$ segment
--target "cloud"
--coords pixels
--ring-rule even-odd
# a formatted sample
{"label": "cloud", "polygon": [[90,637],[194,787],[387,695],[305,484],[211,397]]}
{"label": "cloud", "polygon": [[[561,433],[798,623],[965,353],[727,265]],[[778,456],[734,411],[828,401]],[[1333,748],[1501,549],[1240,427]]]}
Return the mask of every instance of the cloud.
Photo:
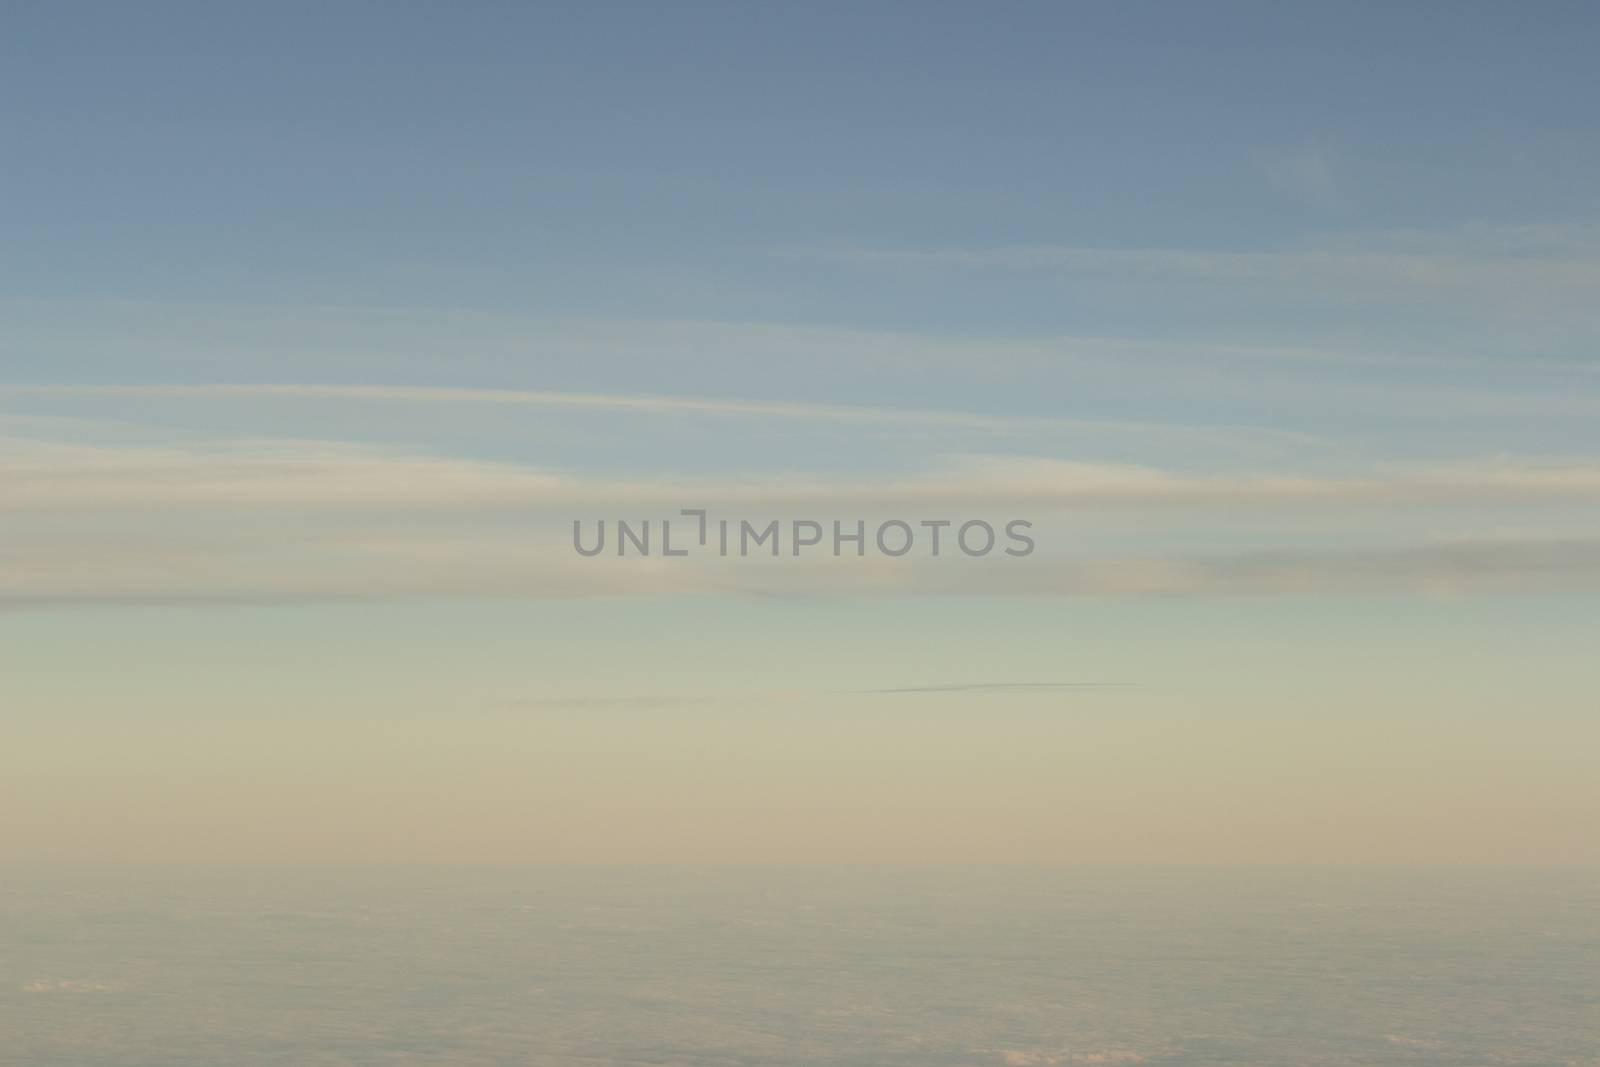
{"label": "cloud", "polygon": [[[96,354],[97,384],[28,384],[43,395],[170,395],[172,387],[214,397],[222,390],[277,389],[279,385],[204,384],[278,367],[301,396],[369,395],[366,385],[334,384],[393,378],[428,382],[445,359],[464,377],[496,382],[511,361],[544,361],[547,372],[574,363],[609,369],[606,380],[659,381],[650,368],[672,367],[677,389],[751,391],[753,368],[770,387],[819,380],[860,387],[864,374],[992,381],[1050,366],[1157,361],[1181,366],[1199,361],[1330,362],[1382,365],[1468,365],[1487,361],[1454,348],[1428,350],[1353,347],[1347,334],[1330,343],[1310,344],[1302,327],[1271,343],[1242,343],[1236,338],[1059,334],[987,336],[738,320],[573,318],[458,310],[297,307],[291,314],[272,306],[114,301],[31,301],[14,298],[0,301],[9,328],[0,351],[80,378],[86,352]],[[1391,230],[1321,238],[1303,247],[1260,251],[1261,256],[1313,253],[1427,257],[1494,262],[1513,259],[1579,262],[1600,260],[1600,227],[1493,227],[1477,225],[1447,231]],[[1038,246],[959,249],[809,248],[789,250],[801,258],[905,266],[1051,270],[1074,264],[1088,270],[1107,249]],[[524,401],[507,396],[518,391],[412,385],[389,395],[512,403],[613,405],[612,393],[523,390]],[[118,384],[107,372],[146,377],[151,366],[163,366],[187,381],[182,385]],[[745,401],[686,396],[734,415]],[[1515,365],[1541,364],[1539,352],[1518,352]],[[1136,258],[1161,254],[1161,249],[1123,249]],[[622,410],[644,410],[633,398],[623,397]],[[786,410],[806,409],[806,404],[777,405]]]}
{"label": "cloud", "polygon": [[1049,1051],[1001,1050],[1001,1058],[1006,1067],[1067,1067],[1071,1065],[1134,1065],[1148,1062],[1149,1056],[1131,1050],[1114,1048],[1094,1051]]}
{"label": "cloud", "polygon": [[622,476],[580,478],[557,470],[491,461],[460,459],[330,441],[227,441],[180,445],[67,443],[0,437],[0,512],[243,507],[282,511],[388,509],[449,512],[532,509],[570,520],[579,508],[611,507],[631,516],[643,508],[784,506],[799,517],[847,508],[873,513],[892,507],[1043,505],[1061,507],[1208,509],[1230,507],[1292,509],[1315,505],[1388,507],[1394,505],[1552,501],[1600,504],[1600,461],[1492,459],[1469,463],[1385,467],[1344,475],[1190,474],[1141,465],[1082,462],[1044,457],[974,454],[933,459],[925,470],[892,477],[841,479],[801,473],[741,478],[632,479]]}
{"label": "cloud", "polygon": [[[1073,430],[1120,431],[1187,438],[1254,437],[1276,441],[1315,442],[1312,436],[1283,429],[1228,424],[1186,425],[1173,423],[1014,414],[993,415],[959,410],[858,405],[816,404],[733,398],[370,384],[238,383],[228,384],[108,385],[0,384],[0,397],[78,399],[278,400],[519,407],[630,415],[697,416],[727,419],[776,419],[854,425],[870,428],[901,426],[948,430],[969,430],[1009,438]],[[1110,341],[1083,344],[1114,360],[1136,345]],[[1047,343],[1018,349],[1019,356],[1035,360],[1052,358],[1059,345]],[[983,349],[985,357],[994,357],[993,347]]]}
{"label": "cloud", "polygon": [[[1600,583],[1600,542],[1587,533],[1600,502],[1600,463],[1511,461],[1381,469],[1341,476],[1194,475],[1148,467],[995,456],[962,456],[900,477],[845,482],[810,476],[691,481],[584,477],[561,471],[314,441],[112,445],[0,439],[0,601],[9,606],[86,603],[194,603],[414,597],[572,597],[681,594],[798,597],[822,595],[1071,596],[1328,594],[1350,591],[1502,592]],[[737,519],[876,521],[877,517],[1031,519],[1040,550],[1026,559],[909,556],[792,557],[582,558],[571,549],[571,521],[676,516],[686,506]],[[1467,538],[1491,513],[1499,516],[1499,535]]]}
{"label": "cloud", "polygon": [[33,979],[22,984],[19,989],[25,993],[50,994],[94,993],[116,991],[119,987],[113,984],[96,981],[79,979]]}
{"label": "cloud", "polygon": [[[1101,272],[1148,277],[1160,276],[1208,283],[1306,287],[1332,295],[1386,302],[1414,300],[1419,292],[1453,296],[1487,296],[1501,303],[1509,299],[1591,308],[1585,301],[1600,285],[1600,263],[1589,260],[1554,260],[1526,257],[1485,259],[1439,254],[1321,249],[1244,251],[1173,249],[1106,249],[1075,247],[1046,247],[967,252],[902,254],[906,258],[955,266]],[[893,253],[882,258],[902,258]]]}
{"label": "cloud", "polygon": [[652,694],[582,694],[517,698],[504,701],[509,706],[535,708],[644,708],[663,706],[766,703],[787,699],[845,695],[858,696],[992,692],[1024,694],[1057,691],[1087,691],[1136,688],[1130,682],[992,682],[988,683],[921,685],[855,689],[783,690],[705,692],[667,696]]}
{"label": "cloud", "polygon": [[[1593,293],[1600,288],[1600,246],[1591,227],[1577,227],[1562,241],[1546,230],[1534,241],[1526,230],[1479,229],[1466,234],[1380,233],[1346,237],[1282,249],[1110,248],[1067,245],[905,250],[858,248],[829,253],[830,257],[859,263],[977,271],[994,270],[1094,274],[1147,283],[1163,281],[1249,288],[1256,293],[1290,290],[1324,300],[1407,304],[1422,300],[1443,300],[1476,314],[1490,308],[1536,314],[1560,311],[1594,322]],[[1318,169],[1302,160],[1297,169],[1302,183]]]}
{"label": "cloud", "polygon": [[332,533],[285,545],[247,539],[181,548],[148,543],[67,544],[21,543],[8,546],[0,578],[0,607],[88,604],[183,604],[405,599],[602,597],[680,595],[727,595],[787,597],[968,596],[1077,597],[1394,594],[1439,596],[1600,589],[1600,540],[1559,542],[1488,542],[1471,546],[1418,544],[1365,551],[1326,552],[1298,547],[1265,553],[1106,555],[1015,561],[826,559],[814,560],[580,560],[551,548],[465,536],[450,542],[409,541],[353,542]]}
{"label": "cloud", "polygon": [[258,506],[271,508],[446,507],[514,501],[550,494],[568,483],[556,475],[508,464],[448,459],[334,442],[312,441],[225,441],[193,446],[70,444],[0,438],[0,512],[45,509],[212,507]]}
{"label": "cloud", "polygon": [[1311,142],[1266,155],[1262,161],[1262,168],[1270,184],[1281,193],[1304,205],[1325,210],[1341,209],[1348,205],[1348,199],[1335,176],[1332,152],[1325,145]]}
{"label": "cloud", "polygon": [[1082,570],[1063,585],[1079,591],[1273,595],[1407,592],[1440,595],[1494,592],[1510,593],[1600,587],[1600,538],[1558,540],[1503,540],[1453,541],[1348,550],[1293,548],[1263,551],[1216,553],[1200,556],[1126,560],[1091,571]]}
{"label": "cloud", "polygon": [[963,412],[655,395],[586,393],[537,390],[468,388],[425,386],[281,384],[155,385],[0,385],[0,392],[13,396],[222,398],[270,398],[381,401],[420,403],[466,403],[644,413],[779,417],[813,421],[906,422],[932,425],[998,428],[1015,420]]}
{"label": "cloud", "polygon": [[843,691],[854,694],[916,694],[961,693],[980,691],[1010,691],[1025,692],[1047,690],[1078,690],[1120,688],[1127,688],[1131,684],[1119,682],[999,682],[983,683],[910,686],[851,690]]}

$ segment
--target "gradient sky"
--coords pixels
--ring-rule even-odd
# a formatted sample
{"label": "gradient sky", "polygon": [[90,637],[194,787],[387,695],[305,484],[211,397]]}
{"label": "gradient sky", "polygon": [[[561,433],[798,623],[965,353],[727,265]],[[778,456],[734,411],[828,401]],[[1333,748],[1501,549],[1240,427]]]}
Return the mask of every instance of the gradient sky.
{"label": "gradient sky", "polygon": [[[864,5],[853,10],[693,5],[554,8],[351,4],[219,9],[213,5],[22,5],[0,39],[0,859],[1359,861],[1600,861],[1600,744],[1593,653],[1600,630],[1600,137],[1593,111],[1598,14],[1591,5]],[[1040,546],[1028,559],[584,560],[570,550],[571,520],[661,518],[687,506],[750,519],[1028,518]]]}

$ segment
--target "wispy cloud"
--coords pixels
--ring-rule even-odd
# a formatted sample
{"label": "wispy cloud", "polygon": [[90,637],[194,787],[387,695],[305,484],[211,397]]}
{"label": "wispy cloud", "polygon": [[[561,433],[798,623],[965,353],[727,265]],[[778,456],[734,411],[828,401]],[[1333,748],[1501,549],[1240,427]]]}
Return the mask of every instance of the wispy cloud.
{"label": "wispy cloud", "polygon": [[20,987],[21,992],[36,994],[70,994],[111,992],[118,991],[121,987],[113,983],[83,979],[33,979],[23,983]]}
{"label": "wispy cloud", "polygon": [[[1271,427],[1223,424],[1185,425],[1180,423],[1015,414],[991,414],[959,410],[863,405],[811,404],[753,399],[515,389],[363,384],[252,383],[132,385],[0,384],[0,397],[80,399],[285,400],[519,407],[621,414],[679,416],[686,415],[741,419],[781,419],[875,427],[899,425],[972,430],[1007,438],[1072,429],[1103,429],[1183,437],[1254,436],[1282,441],[1317,443],[1311,435]],[[1104,347],[1114,352],[1117,346],[1109,341]]]}
{"label": "wispy cloud", "polygon": [[694,397],[425,386],[341,385],[265,383],[253,384],[159,385],[0,385],[0,393],[16,396],[222,398],[274,398],[482,404],[670,414],[683,413],[723,416],[763,416],[825,421],[893,422],[904,421],[940,425],[998,427],[1014,421],[965,412]]}
{"label": "wispy cloud", "polygon": [[[1290,288],[1327,300],[1390,303],[1437,299],[1455,302],[1469,315],[1491,308],[1532,313],[1559,311],[1594,320],[1593,294],[1600,285],[1600,246],[1591,227],[1573,227],[1562,241],[1545,231],[1534,241],[1525,230],[1477,230],[1467,234],[1358,234],[1291,248],[1241,249],[1158,247],[1019,246],[980,248],[910,249],[858,248],[830,251],[829,256],[854,262],[970,270],[1014,270],[1108,275],[1143,282],[1168,281],[1251,287],[1258,295]],[[1317,169],[1302,163],[1298,168],[1303,181]]]}
{"label": "wispy cloud", "polygon": [[982,683],[903,686],[895,687],[845,690],[841,691],[854,694],[875,694],[882,695],[960,693],[991,691],[1002,692],[1025,692],[1059,690],[1090,690],[1132,688],[1131,683],[1119,682],[990,682]]}
{"label": "wispy cloud", "polygon": [[348,511],[367,508],[427,511],[533,509],[567,517],[575,507],[746,506],[772,504],[803,510],[928,505],[998,506],[1025,503],[1062,507],[1293,508],[1323,504],[1343,507],[1532,501],[1600,502],[1600,461],[1494,458],[1468,463],[1384,466],[1346,474],[1194,474],[1147,466],[993,454],[933,457],[923,470],[892,477],[846,479],[801,473],[739,478],[632,479],[626,476],[575,476],[559,469],[439,456],[330,441],[223,441],[185,445],[83,444],[0,437],[0,511],[249,507],[267,509]]}
{"label": "wispy cloud", "polygon": [[592,693],[512,699],[504,703],[515,707],[586,708],[618,708],[741,703],[748,704],[843,695],[863,696],[926,695],[993,692],[1023,694],[1056,691],[1086,691],[1136,688],[1133,683],[1100,681],[1054,682],[1026,681],[916,685],[869,688],[703,692],[688,694],[596,694]]}
{"label": "wispy cloud", "polygon": [[963,267],[1105,272],[1147,277],[1158,276],[1213,283],[1316,287],[1330,297],[1356,297],[1387,302],[1414,299],[1419,290],[1454,296],[1483,295],[1496,300],[1566,305],[1574,309],[1593,308],[1586,300],[1600,282],[1600,262],[1588,259],[1555,259],[1524,257],[1471,258],[1467,256],[1410,252],[1318,249],[1239,251],[1157,248],[1128,249],[1058,246],[915,252],[861,251],[857,258]]}
{"label": "wispy cloud", "polygon": [[1349,198],[1335,174],[1334,152],[1325,144],[1313,141],[1265,154],[1261,161],[1261,167],[1270,184],[1280,192],[1303,205],[1324,210],[1341,209],[1348,206]]}
{"label": "wispy cloud", "polygon": [[[1191,475],[1154,468],[997,456],[963,457],[904,477],[850,482],[801,475],[742,480],[637,481],[321,442],[91,445],[12,440],[0,442],[0,597],[10,604],[235,601],[409,597],[549,597],[684,593],[798,597],[816,595],[1170,595],[1326,593],[1348,590],[1503,591],[1600,581],[1600,545],[1587,535],[1600,499],[1600,463],[1511,461],[1379,469],[1343,476]],[[572,519],[673,514],[686,505],[740,517],[867,519],[900,511],[911,518],[1025,514],[1036,521],[1041,551],[1025,561],[888,558],[582,559],[570,547]],[[1492,514],[1504,533],[1466,540]],[[1448,516],[1471,514],[1467,527]]]}

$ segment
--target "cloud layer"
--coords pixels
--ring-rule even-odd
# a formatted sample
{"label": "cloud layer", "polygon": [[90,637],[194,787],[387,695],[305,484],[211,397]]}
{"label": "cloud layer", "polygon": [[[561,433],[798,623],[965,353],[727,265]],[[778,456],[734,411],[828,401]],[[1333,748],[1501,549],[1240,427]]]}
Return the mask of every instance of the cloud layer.
{"label": "cloud layer", "polygon": [[[677,593],[763,595],[1195,595],[1369,592],[1515,592],[1600,584],[1600,540],[1588,533],[1600,504],[1600,464],[1517,461],[1383,468],[1337,476],[1195,475],[1150,467],[991,455],[950,457],[903,476],[848,481],[808,474],[720,479],[632,479],[319,441],[87,444],[12,438],[0,442],[0,511],[6,529],[0,561],[0,595],[8,605],[410,597],[555,597]],[[572,521],[677,519],[680,546],[693,525],[681,508],[706,508],[714,518],[831,522],[982,518],[998,527],[1013,517],[1031,520],[1039,550],[1025,558],[967,558],[947,545],[943,557],[816,552],[720,556],[709,550],[675,559],[619,557],[584,558],[572,549]]]}

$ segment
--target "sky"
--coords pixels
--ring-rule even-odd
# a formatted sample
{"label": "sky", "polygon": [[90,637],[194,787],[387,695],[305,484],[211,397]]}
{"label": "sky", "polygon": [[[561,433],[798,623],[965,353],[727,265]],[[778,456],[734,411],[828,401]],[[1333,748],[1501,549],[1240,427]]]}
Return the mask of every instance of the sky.
{"label": "sky", "polygon": [[[1591,5],[1147,5],[573,6],[23,4],[0,43],[0,859],[96,861],[1069,862],[1600,862],[1594,646],[1600,634],[1600,154]],[[688,532],[686,509],[780,528],[779,555],[616,558],[617,520]],[[967,521],[1028,522],[1034,551],[969,557],[947,540]],[[864,523],[864,554],[791,553],[795,521]],[[870,542],[886,520],[919,537],[903,557]],[[594,559],[573,549],[604,520],[613,541]],[[951,521],[935,558],[922,522]]]}

